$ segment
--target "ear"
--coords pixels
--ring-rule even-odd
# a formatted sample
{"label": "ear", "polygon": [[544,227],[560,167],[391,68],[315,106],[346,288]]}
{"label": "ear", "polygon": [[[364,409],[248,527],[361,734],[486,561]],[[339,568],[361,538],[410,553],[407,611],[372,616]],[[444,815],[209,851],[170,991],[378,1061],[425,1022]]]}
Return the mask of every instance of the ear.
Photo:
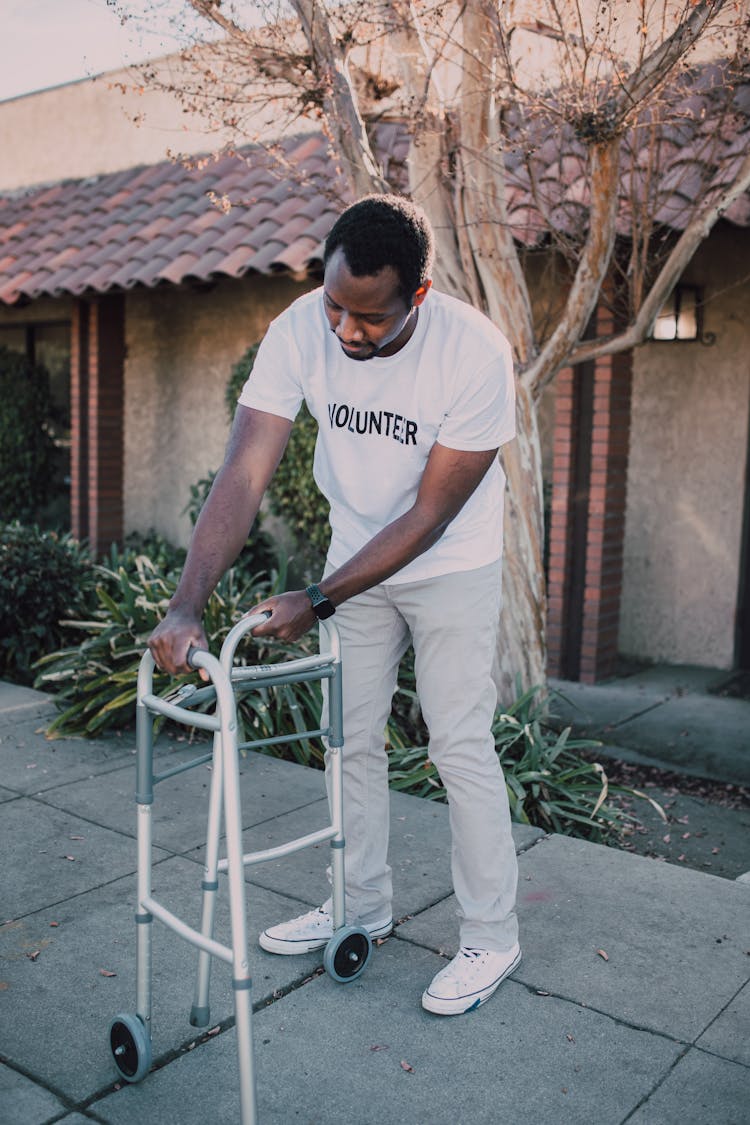
{"label": "ear", "polygon": [[411,303],[412,307],[418,307],[423,303],[428,292],[432,285],[432,281],[428,278],[415,292],[412,298],[412,302]]}

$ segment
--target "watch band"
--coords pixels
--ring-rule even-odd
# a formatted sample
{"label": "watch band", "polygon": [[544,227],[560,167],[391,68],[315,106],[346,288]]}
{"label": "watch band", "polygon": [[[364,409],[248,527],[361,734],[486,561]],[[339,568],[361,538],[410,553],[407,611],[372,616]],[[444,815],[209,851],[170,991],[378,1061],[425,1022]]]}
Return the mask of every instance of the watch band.
{"label": "watch band", "polygon": [[317,585],[312,584],[307,586],[305,591],[311,601],[313,610],[316,616],[320,620],[324,620],[332,616],[335,612],[335,608],[333,604],[320,590]]}

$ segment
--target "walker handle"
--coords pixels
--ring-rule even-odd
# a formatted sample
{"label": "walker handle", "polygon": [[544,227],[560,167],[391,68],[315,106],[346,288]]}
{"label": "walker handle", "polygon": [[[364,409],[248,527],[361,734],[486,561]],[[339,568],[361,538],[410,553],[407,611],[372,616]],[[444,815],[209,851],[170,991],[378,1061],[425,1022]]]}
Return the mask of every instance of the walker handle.
{"label": "walker handle", "polygon": [[[268,619],[271,615],[270,611],[263,611],[256,614],[248,614],[242,617],[238,623],[233,627],[232,634],[239,641],[240,637],[251,631],[256,626]],[[200,649],[191,645],[187,651],[186,662],[190,668],[196,669],[203,668],[202,655],[208,654],[208,650]]]}
{"label": "walker handle", "polygon": [[196,670],[202,667],[201,657],[209,651],[205,649],[200,649],[191,645],[188,649],[186,657],[186,662],[189,667]]}

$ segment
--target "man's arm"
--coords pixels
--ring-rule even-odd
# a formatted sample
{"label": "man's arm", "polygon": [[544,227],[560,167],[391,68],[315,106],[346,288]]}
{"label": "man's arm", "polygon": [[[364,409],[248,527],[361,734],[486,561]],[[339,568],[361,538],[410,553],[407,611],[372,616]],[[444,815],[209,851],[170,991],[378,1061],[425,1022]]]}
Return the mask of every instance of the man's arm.
{"label": "man's arm", "polygon": [[149,638],[149,647],[159,667],[173,674],[187,671],[186,656],[189,647],[208,648],[200,617],[217,583],[242,550],[268,484],[280,461],[287,443],[292,424],[286,418],[240,406],[237,410],[224,461],[196,524],[182,576],[166,616]]}
{"label": "man's arm", "polygon": [[[477,487],[497,456],[497,449],[476,452],[454,450],[436,443],[430,452],[415,501],[411,509],[389,524],[346,563],[319,584],[321,591],[336,605],[387,579],[437,542]],[[271,619],[252,630],[256,636],[274,636],[289,641],[296,640],[316,622],[309,598],[304,591],[295,591],[263,601],[254,611],[271,610]]]}

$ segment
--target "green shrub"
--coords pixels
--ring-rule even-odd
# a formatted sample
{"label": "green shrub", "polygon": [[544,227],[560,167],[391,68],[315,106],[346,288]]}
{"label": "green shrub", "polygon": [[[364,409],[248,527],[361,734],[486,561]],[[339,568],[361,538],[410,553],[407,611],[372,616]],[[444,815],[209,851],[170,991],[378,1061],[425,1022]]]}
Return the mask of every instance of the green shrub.
{"label": "green shrub", "polygon": [[105,565],[110,572],[117,572],[121,567],[127,570],[135,570],[136,559],[141,556],[147,557],[157,569],[165,573],[180,572],[184,565],[187,553],[184,548],[176,546],[159,533],[152,529],[145,534],[134,532],[127,536],[122,547],[112,543]]}
{"label": "green shrub", "polygon": [[[97,606],[87,620],[70,620],[64,624],[76,631],[76,644],[44,656],[38,663],[36,686],[55,691],[60,712],[49,727],[49,734],[94,736],[108,729],[129,727],[134,719],[139,664],[151,632],[164,617],[178,581],[179,571],[162,572],[147,556],[137,556],[132,567],[95,567]],[[305,721],[307,729],[319,726],[320,691],[318,685],[303,684],[293,695],[285,688],[254,693],[240,708],[248,739],[302,730],[303,715],[316,716]],[[256,602],[286,588],[284,560],[272,575],[257,574],[247,583],[235,568],[227,572],[209,601],[204,616],[204,626],[211,650],[217,653],[230,629]],[[248,637],[247,646],[252,663],[268,663],[287,658],[289,650],[281,645],[262,643]],[[167,694],[196,679],[195,673],[173,678],[155,668],[153,684],[156,694]],[[320,751],[305,745],[294,749],[297,760],[322,759]],[[310,651],[311,641],[295,647],[294,655]]]}
{"label": "green shrub", "polygon": [[293,426],[284,456],[269,486],[268,492],[271,511],[286,522],[309,568],[315,577],[320,576],[330,540],[329,505],[315,483],[313,476],[313,458],[318,429],[316,421],[303,404]]}
{"label": "green shrub", "polygon": [[[520,696],[509,709],[496,712],[492,730],[507,789],[512,821],[541,827],[545,831],[570,835],[596,842],[618,839],[635,818],[608,800],[610,793],[627,793],[648,801],[664,815],[658,805],[640,791],[610,784],[601,763],[587,761],[576,751],[596,749],[600,744],[592,740],[570,739],[570,727],[559,733],[548,725],[541,690],[537,687]],[[435,765],[428,758],[426,729],[422,723],[414,690],[410,687],[401,687],[394,702],[394,710],[387,731],[389,746],[389,781],[391,788],[435,800],[446,801],[446,794]],[[400,680],[408,683],[413,674],[413,661],[408,655],[400,671]]]}
{"label": "green shrub", "polygon": [[54,412],[48,373],[44,367],[31,365],[25,356],[0,346],[0,511],[6,521],[14,520],[33,521],[56,490],[56,447],[48,426]]}
{"label": "green shrub", "polygon": [[[308,570],[316,577],[320,576],[330,540],[329,505],[315,483],[313,476],[313,458],[318,428],[304,403],[295,421],[284,456],[268,488],[269,505],[272,513],[282,519],[294,538],[297,550]],[[232,370],[226,392],[226,400],[230,418],[233,419],[239,394],[251,372],[259,346],[257,342],[249,348]]]}
{"label": "green shrub", "polygon": [[232,368],[225,392],[225,401],[230,422],[233,421],[237,406],[237,401],[244,385],[252,371],[257,353],[261,342],[256,342],[249,347],[240,359]]}
{"label": "green shrub", "polygon": [[94,601],[95,580],[94,567],[84,547],[70,536],[15,523],[0,525],[0,676],[22,684],[33,682],[32,664],[42,654],[59,647],[66,634],[60,624],[62,618],[86,613]]}

